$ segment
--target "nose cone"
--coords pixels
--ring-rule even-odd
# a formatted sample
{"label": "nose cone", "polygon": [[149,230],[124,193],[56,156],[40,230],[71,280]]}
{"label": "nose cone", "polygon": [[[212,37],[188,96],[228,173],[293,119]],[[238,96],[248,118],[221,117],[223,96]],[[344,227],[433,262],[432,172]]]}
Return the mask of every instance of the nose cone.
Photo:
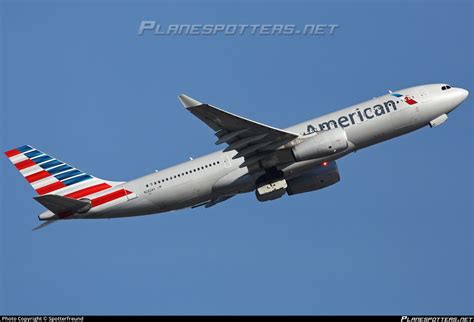
{"label": "nose cone", "polygon": [[469,96],[469,91],[465,89],[459,88],[459,89],[461,93],[459,94],[461,98],[462,102],[463,101]]}
{"label": "nose cone", "polygon": [[454,104],[455,108],[456,107],[464,101],[468,97],[469,93],[468,91],[462,88],[453,88],[452,91],[452,100]]}

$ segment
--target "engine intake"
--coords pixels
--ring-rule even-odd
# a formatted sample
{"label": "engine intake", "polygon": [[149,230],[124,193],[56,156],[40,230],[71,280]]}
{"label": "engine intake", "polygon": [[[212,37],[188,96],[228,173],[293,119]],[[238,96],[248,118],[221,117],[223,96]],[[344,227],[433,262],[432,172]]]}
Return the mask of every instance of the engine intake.
{"label": "engine intake", "polygon": [[343,128],[337,128],[320,132],[315,135],[305,140],[292,148],[293,155],[296,161],[303,161],[326,157],[344,150],[348,148],[348,141],[346,133]]}

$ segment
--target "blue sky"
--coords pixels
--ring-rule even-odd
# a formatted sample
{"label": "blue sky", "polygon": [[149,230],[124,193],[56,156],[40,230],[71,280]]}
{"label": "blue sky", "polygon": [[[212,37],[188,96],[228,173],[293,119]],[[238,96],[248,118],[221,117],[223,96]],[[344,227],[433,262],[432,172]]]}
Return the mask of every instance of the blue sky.
{"label": "blue sky", "polygon": [[[34,192],[5,157],[0,163],[0,314],[371,314],[473,314],[473,162],[472,101],[470,97],[440,128],[426,129],[357,152],[339,161],[342,182],[321,191],[259,203],[253,194],[242,195],[210,209],[191,209],[167,214],[115,220],[62,222],[32,233],[42,207],[32,199]],[[235,1],[179,2],[3,1],[0,7],[1,23],[0,144],[2,151],[27,143],[96,176],[113,180],[128,180],[216,150],[212,131],[182,108],[175,96],[184,93],[246,117],[278,127],[285,127],[394,90],[424,83],[444,82],[473,91],[473,5],[471,1],[364,1],[355,3],[347,1]],[[333,36],[136,36],[140,20],[156,20],[162,24],[339,24]]]}

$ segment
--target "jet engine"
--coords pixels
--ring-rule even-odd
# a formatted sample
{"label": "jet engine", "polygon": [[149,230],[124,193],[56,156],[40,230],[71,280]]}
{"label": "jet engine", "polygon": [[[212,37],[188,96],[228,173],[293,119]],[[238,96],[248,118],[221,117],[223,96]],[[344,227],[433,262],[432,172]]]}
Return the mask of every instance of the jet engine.
{"label": "jet engine", "polygon": [[341,128],[335,128],[333,129],[319,132],[315,135],[294,146],[292,150],[295,161],[303,161],[320,158],[327,157],[338,152],[345,150],[348,146],[348,139],[345,130]]}
{"label": "jet engine", "polygon": [[286,190],[288,195],[292,195],[316,190],[324,188],[334,184],[340,181],[339,171],[337,165],[335,161],[331,161],[326,163],[317,168],[308,171],[293,179],[287,180],[287,186]]}

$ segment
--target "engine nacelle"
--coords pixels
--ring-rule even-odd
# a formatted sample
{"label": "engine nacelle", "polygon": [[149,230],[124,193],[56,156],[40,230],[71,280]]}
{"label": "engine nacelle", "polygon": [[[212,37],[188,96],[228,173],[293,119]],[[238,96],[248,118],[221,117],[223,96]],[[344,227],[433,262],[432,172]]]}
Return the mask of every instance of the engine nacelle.
{"label": "engine nacelle", "polygon": [[317,134],[307,139],[295,146],[292,150],[294,157],[296,161],[302,161],[326,157],[344,150],[348,148],[348,141],[346,133],[343,128],[336,128],[330,130],[318,132]]}
{"label": "engine nacelle", "polygon": [[328,162],[326,166],[322,165],[319,167],[308,171],[304,173],[297,177],[287,181],[288,186],[286,189],[288,195],[292,195],[316,190],[324,188],[334,184],[340,181],[340,177],[337,165],[335,161],[330,161],[332,162]]}

